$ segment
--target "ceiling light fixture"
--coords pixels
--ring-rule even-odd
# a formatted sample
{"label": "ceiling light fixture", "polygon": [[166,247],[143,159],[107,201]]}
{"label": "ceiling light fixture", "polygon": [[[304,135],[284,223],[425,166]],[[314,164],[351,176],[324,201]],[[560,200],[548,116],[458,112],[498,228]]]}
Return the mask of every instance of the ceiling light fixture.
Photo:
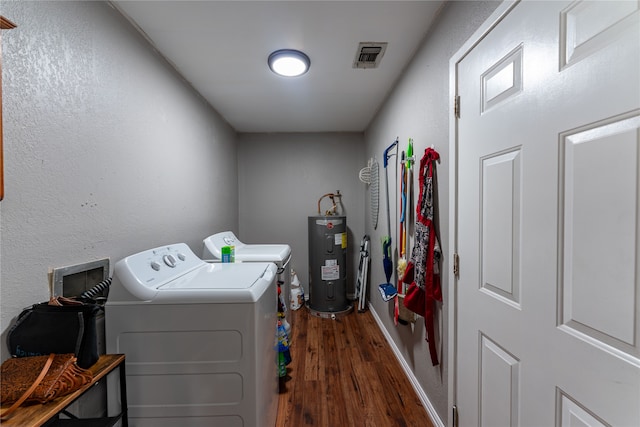
{"label": "ceiling light fixture", "polygon": [[308,56],[302,52],[296,50],[286,49],[282,49],[271,53],[268,59],[269,68],[275,73],[282,76],[291,77],[295,77],[304,74],[308,71],[310,65],[310,61]]}

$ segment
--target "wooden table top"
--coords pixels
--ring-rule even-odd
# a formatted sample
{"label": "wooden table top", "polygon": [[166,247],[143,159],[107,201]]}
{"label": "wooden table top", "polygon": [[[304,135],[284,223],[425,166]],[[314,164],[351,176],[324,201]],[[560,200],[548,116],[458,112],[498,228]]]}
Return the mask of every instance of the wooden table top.
{"label": "wooden table top", "polygon": [[[19,408],[6,420],[0,422],[1,426],[37,427],[41,426],[64,409],[72,402],[119,365],[125,361],[125,354],[109,354],[107,355],[102,355],[96,363],[88,369],[93,373],[93,380],[88,384],[68,395],[60,397],[46,404],[32,403],[25,403]],[[3,404],[2,411],[10,407],[10,404]]]}

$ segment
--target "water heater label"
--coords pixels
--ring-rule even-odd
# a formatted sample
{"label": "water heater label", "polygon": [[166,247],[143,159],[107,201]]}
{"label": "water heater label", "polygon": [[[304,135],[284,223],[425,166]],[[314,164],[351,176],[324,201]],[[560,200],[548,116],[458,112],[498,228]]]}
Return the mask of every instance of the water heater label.
{"label": "water heater label", "polygon": [[326,266],[321,266],[321,279],[324,281],[334,280],[338,280],[340,276],[340,269],[339,265],[324,265]]}
{"label": "water heater label", "polygon": [[347,233],[338,233],[334,235],[335,246],[341,246],[342,249],[345,249],[347,246]]}

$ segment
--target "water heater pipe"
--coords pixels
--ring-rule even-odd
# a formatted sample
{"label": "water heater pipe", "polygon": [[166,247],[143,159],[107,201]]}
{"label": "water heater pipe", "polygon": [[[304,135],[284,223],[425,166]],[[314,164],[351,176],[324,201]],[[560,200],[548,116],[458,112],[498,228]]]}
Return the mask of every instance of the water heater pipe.
{"label": "water heater pipe", "polygon": [[331,209],[327,210],[324,214],[328,216],[335,215],[337,207],[335,199],[337,198],[341,200],[341,197],[340,190],[337,190],[336,193],[328,193],[323,195],[318,201],[318,214],[321,214],[321,207],[320,209],[321,202],[325,197],[329,197],[332,202],[332,206]]}

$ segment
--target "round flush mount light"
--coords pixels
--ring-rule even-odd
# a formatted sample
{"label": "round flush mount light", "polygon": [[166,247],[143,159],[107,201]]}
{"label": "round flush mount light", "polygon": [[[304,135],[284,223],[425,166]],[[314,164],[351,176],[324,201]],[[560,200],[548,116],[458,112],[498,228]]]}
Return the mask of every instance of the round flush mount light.
{"label": "round flush mount light", "polygon": [[282,76],[291,77],[299,76],[307,72],[310,65],[310,61],[308,56],[302,52],[296,50],[286,49],[282,49],[271,53],[268,59],[269,68],[275,73]]}

